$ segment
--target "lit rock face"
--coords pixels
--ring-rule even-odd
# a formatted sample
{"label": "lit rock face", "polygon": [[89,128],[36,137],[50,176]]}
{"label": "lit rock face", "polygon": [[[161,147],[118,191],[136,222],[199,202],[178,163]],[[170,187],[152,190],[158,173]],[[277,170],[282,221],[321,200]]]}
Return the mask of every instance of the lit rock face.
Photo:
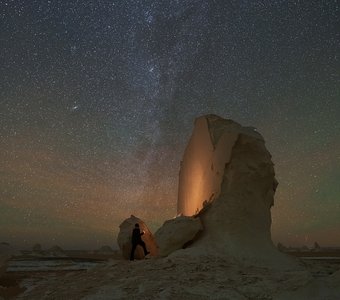
{"label": "lit rock face", "polygon": [[[132,232],[134,228],[136,223],[138,223],[141,233],[142,231],[146,232],[142,235],[142,240],[145,242],[147,250],[149,251],[151,256],[157,256],[157,246],[154,237],[151,232],[143,221],[136,217],[131,214],[131,217],[123,221],[120,226],[120,231],[117,238],[117,242],[124,258],[129,259],[132,247],[132,241],[131,243],[132,236]],[[141,246],[137,246],[134,256],[135,259],[144,259],[144,252]]]}
{"label": "lit rock face", "polygon": [[178,249],[182,249],[185,245],[191,242],[203,228],[200,219],[198,218],[183,216],[181,216],[176,218],[166,221],[160,229],[158,229],[155,235],[156,242],[159,248],[159,252],[158,252],[160,256],[166,256]]}
{"label": "lit rock face", "polygon": [[196,119],[193,133],[185,151],[180,171],[179,182],[178,213],[187,216],[198,214],[202,221],[204,230],[201,236],[194,246],[204,249],[211,249],[235,256],[265,256],[269,253],[278,253],[272,243],[270,234],[271,218],[270,208],[273,204],[273,198],[277,185],[271,156],[265,146],[264,138],[253,128],[245,127],[231,120],[226,120],[214,115],[207,115]]}
{"label": "lit rock face", "polygon": [[221,185],[225,171],[226,164],[230,163],[233,148],[240,134],[251,136],[254,139],[264,142],[260,134],[256,132],[253,128],[243,127],[237,123],[231,120],[226,120],[214,115],[208,115],[196,119],[193,133],[184,154],[179,176],[178,213],[184,215],[191,216],[199,212],[203,207],[203,203],[207,203],[211,202],[218,197],[221,191]]}

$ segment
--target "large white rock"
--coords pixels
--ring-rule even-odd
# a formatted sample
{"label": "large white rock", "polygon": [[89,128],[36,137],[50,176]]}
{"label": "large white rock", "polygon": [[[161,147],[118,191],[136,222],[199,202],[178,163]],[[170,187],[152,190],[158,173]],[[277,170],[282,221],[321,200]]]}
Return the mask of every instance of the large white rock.
{"label": "large white rock", "polygon": [[[203,208],[204,204],[211,202],[219,196],[221,192],[221,186],[224,176],[226,166],[231,161],[232,157],[233,148],[241,134],[250,137],[257,142],[264,145],[264,141],[261,135],[251,127],[243,127],[239,124],[231,120],[226,120],[215,115],[207,115],[196,119],[193,132],[185,151],[180,170],[179,179],[178,206],[177,205],[178,214],[191,216],[197,213]],[[266,154],[271,164],[269,151]],[[274,170],[272,174],[274,178]]]}
{"label": "large white rock", "polygon": [[[149,251],[151,256],[157,256],[157,247],[154,236],[143,221],[131,214],[131,217],[123,221],[120,225],[120,230],[117,238],[117,242],[120,249],[124,258],[129,259],[131,251],[132,245],[131,238],[132,240],[132,232],[136,223],[138,223],[140,230],[146,232],[142,236],[142,240],[145,242],[147,250]],[[137,246],[134,256],[135,259],[140,259],[144,258],[144,252],[141,246]]]}
{"label": "large white rock", "polygon": [[235,257],[248,257],[275,262],[280,258],[287,264],[290,260],[278,252],[272,243],[270,230],[271,222],[271,216],[270,209],[274,202],[274,195],[277,185],[271,156],[265,146],[264,138],[253,128],[245,127],[231,120],[226,120],[215,115],[207,115],[196,119],[193,133],[184,154],[179,178],[178,214],[189,216],[197,214],[201,218],[204,229],[201,238],[192,246],[199,247],[204,251],[210,250]]}
{"label": "large white rock", "polygon": [[185,245],[192,241],[203,228],[200,219],[198,218],[183,216],[179,216],[179,217],[166,221],[161,228],[156,231],[155,236],[156,242],[159,248],[159,256],[166,256],[178,249],[182,249]]}

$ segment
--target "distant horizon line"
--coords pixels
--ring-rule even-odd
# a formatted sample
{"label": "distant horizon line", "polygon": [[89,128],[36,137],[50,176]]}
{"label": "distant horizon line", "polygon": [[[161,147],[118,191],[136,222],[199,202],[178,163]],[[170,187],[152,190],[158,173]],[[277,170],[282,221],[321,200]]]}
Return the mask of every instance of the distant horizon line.
{"label": "distant horizon line", "polygon": [[[113,245],[103,244],[102,246],[98,247],[82,247],[78,248],[74,246],[66,247],[59,246],[58,244],[56,244],[49,246],[45,247],[41,247],[41,251],[47,251],[56,246],[60,248],[64,251],[97,251],[104,247],[108,246],[109,247],[114,251],[116,250],[120,250],[118,245]],[[273,244],[277,249],[277,247],[279,243],[285,248],[288,249],[302,249],[306,247],[311,250],[315,249],[315,247],[306,245],[287,245],[279,242],[275,244],[273,242]],[[0,245],[5,245],[16,248],[17,250],[22,251],[34,251],[33,248],[36,245],[41,243],[37,243],[30,246],[24,246],[22,247],[13,245],[9,243],[5,242],[0,242]],[[339,249],[340,251],[340,245],[336,245],[332,244],[334,245],[319,245],[321,250],[322,249]]]}

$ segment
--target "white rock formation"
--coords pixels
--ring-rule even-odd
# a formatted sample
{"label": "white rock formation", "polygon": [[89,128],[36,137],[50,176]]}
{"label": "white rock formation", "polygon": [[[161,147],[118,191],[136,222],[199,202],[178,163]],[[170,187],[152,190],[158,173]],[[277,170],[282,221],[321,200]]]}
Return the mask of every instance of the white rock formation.
{"label": "white rock formation", "polygon": [[190,217],[184,216],[179,216],[179,217],[166,221],[161,228],[156,231],[155,236],[156,242],[159,248],[159,256],[166,256],[176,250],[181,249],[187,244],[192,241],[199,232],[203,229],[202,224],[199,218]]}
{"label": "white rock formation", "polygon": [[[117,242],[120,249],[124,258],[129,259],[131,251],[132,245],[131,239],[132,237],[132,232],[136,223],[138,223],[140,230],[146,232],[142,236],[142,240],[145,242],[147,250],[149,251],[151,256],[157,256],[157,247],[154,236],[143,221],[135,216],[131,215],[131,217],[123,221],[120,226],[120,231],[117,238]],[[143,249],[139,246],[137,246],[134,257],[137,259],[141,259],[144,258],[144,254]]]}
{"label": "white rock formation", "polygon": [[[225,171],[226,164],[230,163],[234,145],[241,135],[248,136],[260,143],[265,144],[262,136],[251,127],[243,127],[239,124],[231,120],[226,120],[214,115],[207,115],[196,119],[194,130],[185,151],[181,166],[179,177],[178,208],[178,214],[191,216],[197,213],[203,208],[203,204],[211,202],[219,196],[221,191],[221,186]],[[270,155],[267,151],[268,158],[271,164]]]}
{"label": "white rock formation", "polygon": [[231,120],[226,120],[214,115],[207,115],[196,119],[193,133],[184,154],[179,179],[178,214],[189,216],[198,214],[202,221],[204,230],[199,240],[195,242],[194,247],[199,247],[204,251],[210,250],[235,257],[249,257],[266,260],[277,261],[279,255],[283,260],[287,257],[279,253],[272,243],[270,234],[271,218],[270,209],[274,202],[274,195],[277,185],[271,156],[265,146],[264,138],[253,128],[245,127]]}

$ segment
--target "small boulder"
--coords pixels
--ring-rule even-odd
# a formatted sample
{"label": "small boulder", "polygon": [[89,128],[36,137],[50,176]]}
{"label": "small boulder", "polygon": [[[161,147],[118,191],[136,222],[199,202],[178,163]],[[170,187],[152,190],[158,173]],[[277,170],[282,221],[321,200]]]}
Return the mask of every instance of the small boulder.
{"label": "small boulder", "polygon": [[166,221],[160,229],[158,229],[155,235],[156,242],[159,248],[159,256],[166,256],[179,249],[184,248],[187,244],[191,242],[199,232],[203,230],[202,224],[199,218],[197,217],[180,216],[173,219]]}
{"label": "small boulder", "polygon": [[[131,214],[131,217],[123,221],[120,226],[120,230],[117,238],[117,242],[122,254],[125,259],[129,259],[130,257],[132,246],[132,232],[136,223],[138,223],[141,231],[146,232],[142,236],[142,240],[145,242],[147,250],[149,251],[151,256],[157,256],[157,247],[154,236],[143,221]],[[144,259],[144,252],[141,246],[137,246],[134,256],[135,259]]]}

